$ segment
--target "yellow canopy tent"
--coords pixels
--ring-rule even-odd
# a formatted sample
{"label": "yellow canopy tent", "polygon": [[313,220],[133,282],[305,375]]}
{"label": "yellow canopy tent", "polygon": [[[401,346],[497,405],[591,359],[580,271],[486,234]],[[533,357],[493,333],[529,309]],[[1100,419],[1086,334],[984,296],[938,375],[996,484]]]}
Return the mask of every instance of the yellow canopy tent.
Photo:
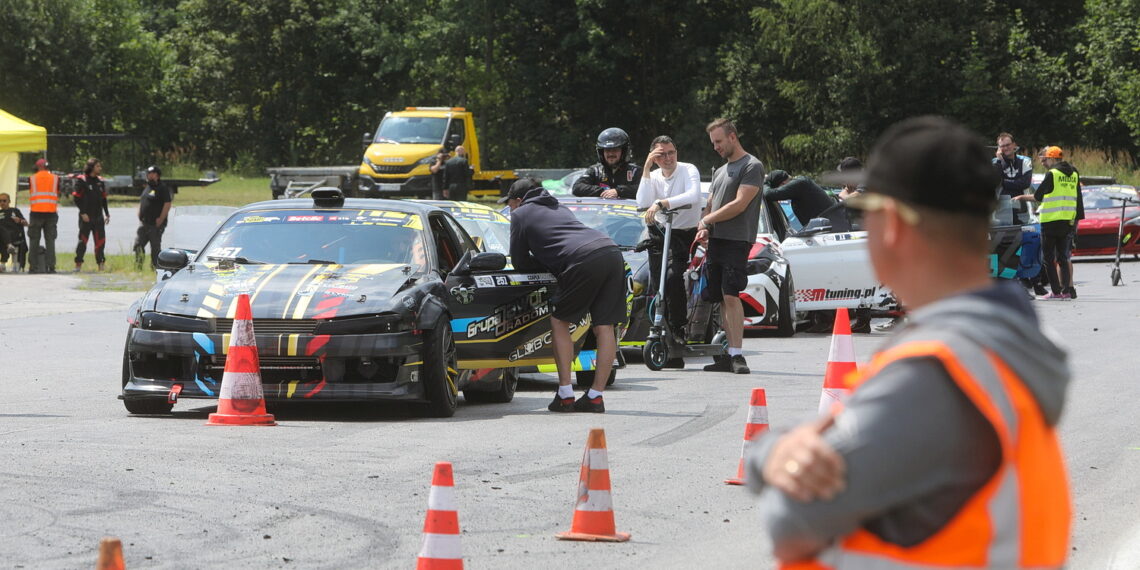
{"label": "yellow canopy tent", "polygon": [[0,193],[8,193],[13,199],[12,205],[15,205],[18,173],[18,152],[34,152],[46,150],[47,146],[47,132],[45,128],[24,121],[0,109]]}

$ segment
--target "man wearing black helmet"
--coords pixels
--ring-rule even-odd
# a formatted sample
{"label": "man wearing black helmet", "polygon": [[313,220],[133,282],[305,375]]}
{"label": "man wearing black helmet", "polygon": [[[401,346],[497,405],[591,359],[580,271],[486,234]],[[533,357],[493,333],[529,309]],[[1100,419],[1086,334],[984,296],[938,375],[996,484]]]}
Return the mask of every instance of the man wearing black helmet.
{"label": "man wearing black helmet", "polygon": [[630,138],[625,131],[619,128],[612,127],[606,129],[599,134],[596,145],[599,162],[589,168],[573,185],[573,195],[581,197],[599,197],[607,199],[636,199],[637,191],[641,177],[641,168],[632,161]]}
{"label": "man wearing black helmet", "polygon": [[146,171],[147,185],[140,198],[138,210],[139,225],[134,247],[136,266],[141,269],[146,245],[150,246],[151,265],[152,269],[157,269],[158,254],[161,249],[161,240],[172,204],[172,194],[168,187],[161,182],[161,169],[156,166],[149,166]]}

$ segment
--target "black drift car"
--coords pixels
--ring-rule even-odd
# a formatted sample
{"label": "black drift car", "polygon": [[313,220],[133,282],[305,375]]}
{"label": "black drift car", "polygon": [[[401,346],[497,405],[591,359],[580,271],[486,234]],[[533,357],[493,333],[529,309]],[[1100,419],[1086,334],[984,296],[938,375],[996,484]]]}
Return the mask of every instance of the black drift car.
{"label": "black drift car", "polygon": [[[192,259],[184,250],[163,250],[159,263],[174,274],[154,286],[131,307],[123,362],[121,398],[130,413],[168,413],[179,398],[216,399],[222,379],[237,295],[249,294],[266,401],[326,401],[401,400],[421,405],[427,414],[446,418],[455,412],[459,390],[471,401],[511,401],[517,381],[517,367],[553,363],[549,301],[557,288],[552,275],[504,271],[505,257],[500,253],[482,251],[449,213],[432,206],[402,201],[345,199],[337,189],[317,189],[311,199],[279,200],[248,205],[231,215]],[[588,317],[572,331],[579,348],[588,329]]]}

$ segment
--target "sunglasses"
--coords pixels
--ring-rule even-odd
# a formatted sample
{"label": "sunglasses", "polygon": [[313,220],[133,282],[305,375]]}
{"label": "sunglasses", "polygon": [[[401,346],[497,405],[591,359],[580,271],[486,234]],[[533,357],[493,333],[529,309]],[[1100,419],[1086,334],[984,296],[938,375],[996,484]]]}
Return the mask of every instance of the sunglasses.
{"label": "sunglasses", "polygon": [[914,208],[906,203],[886,195],[868,191],[848,198],[844,203],[848,207],[866,212],[883,210],[888,204],[892,204],[894,208],[905,223],[916,227],[921,219],[919,212]]}

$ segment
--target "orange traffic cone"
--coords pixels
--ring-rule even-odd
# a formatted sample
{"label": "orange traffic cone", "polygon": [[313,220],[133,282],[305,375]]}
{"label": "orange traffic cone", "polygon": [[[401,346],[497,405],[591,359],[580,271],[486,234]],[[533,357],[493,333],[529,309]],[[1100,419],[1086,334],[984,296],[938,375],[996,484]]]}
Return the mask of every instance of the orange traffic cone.
{"label": "orange traffic cone", "polygon": [[248,294],[240,294],[237,300],[237,305],[219,396],[217,412],[209,415],[207,425],[276,425],[274,416],[267,413],[262,388],[259,361],[252,322],[250,303]]}
{"label": "orange traffic cone", "polygon": [[427,515],[425,519],[422,546],[417,561],[417,570],[461,570],[463,565],[458,517],[454,493],[453,471],[451,462],[437,462],[434,468]]}
{"label": "orange traffic cone", "polygon": [[857,369],[848,313],[846,308],[841,308],[836,310],[833,333],[821,396],[819,411],[822,414],[830,413],[835,404],[841,404],[851,392],[845,381],[846,377]]}
{"label": "orange traffic cone", "polygon": [[769,429],[766,402],[766,394],[764,388],[754,388],[752,391],[749,412],[745,428],[741,456],[736,477],[731,479],[726,479],[724,483],[732,485],[744,485],[744,470],[745,452],[750,442],[754,437]]}
{"label": "orange traffic cone", "polygon": [[125,565],[122,552],[122,544],[119,539],[109,537],[101,540],[99,550],[99,555],[97,563],[96,570],[125,570]]}
{"label": "orange traffic cone", "polygon": [[557,538],[565,540],[623,542],[630,540],[631,534],[622,532],[616,532],[612,504],[611,487],[604,430],[600,428],[594,428],[590,431],[580,471],[580,481],[577,502],[570,531],[556,534]]}

